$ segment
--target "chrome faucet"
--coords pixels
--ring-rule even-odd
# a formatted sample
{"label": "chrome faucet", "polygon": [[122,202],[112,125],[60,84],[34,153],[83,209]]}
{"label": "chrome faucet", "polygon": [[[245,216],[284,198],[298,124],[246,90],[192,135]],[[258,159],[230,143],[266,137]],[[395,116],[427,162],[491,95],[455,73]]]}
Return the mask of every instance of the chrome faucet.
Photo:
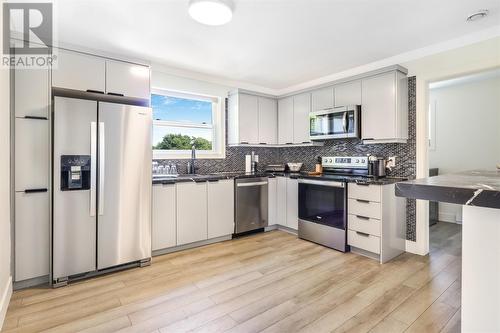
{"label": "chrome faucet", "polygon": [[190,174],[195,174],[196,170],[195,170],[196,152],[195,143],[194,145],[194,140],[190,143],[192,144],[191,151],[191,160],[192,161],[188,162],[187,173]]}

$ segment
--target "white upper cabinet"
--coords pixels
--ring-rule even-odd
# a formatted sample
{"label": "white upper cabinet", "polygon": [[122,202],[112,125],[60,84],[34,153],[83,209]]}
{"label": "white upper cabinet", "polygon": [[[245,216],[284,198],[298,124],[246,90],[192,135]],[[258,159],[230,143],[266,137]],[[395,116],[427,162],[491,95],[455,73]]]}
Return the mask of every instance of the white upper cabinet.
{"label": "white upper cabinet", "polygon": [[276,144],[278,140],[277,135],[278,125],[277,106],[276,100],[274,99],[236,92],[229,94],[228,103],[228,143],[233,145],[242,144]]}
{"label": "white upper cabinet", "polygon": [[221,180],[214,182],[207,182],[208,196],[207,200],[208,202],[208,239],[230,235],[234,232],[234,180]]}
{"label": "white upper cabinet", "polygon": [[314,111],[318,111],[332,109],[334,106],[334,89],[333,87],[329,87],[327,88],[323,88],[312,92],[312,110]]}
{"label": "white upper cabinet", "polygon": [[15,117],[35,117],[48,118],[50,94],[49,70],[24,70],[16,70],[14,79],[15,83],[15,87],[14,91],[15,97]]}
{"label": "white upper cabinet", "polygon": [[270,144],[277,144],[278,140],[277,135],[278,118],[277,111],[277,101],[269,98],[259,97],[258,100],[258,123],[259,143]]}
{"label": "white upper cabinet", "polygon": [[298,144],[303,143],[310,143],[309,114],[311,110],[311,93],[302,93],[304,94],[297,95],[293,97],[293,142]]}
{"label": "white upper cabinet", "polygon": [[119,95],[130,97],[146,99],[150,99],[150,71],[149,67],[118,61],[106,60],[106,94]]}
{"label": "white upper cabinet", "polygon": [[362,101],[361,79],[356,81],[353,81],[337,85],[334,88],[334,95],[335,107],[339,107],[351,105],[361,105]]}
{"label": "white upper cabinet", "polygon": [[104,93],[105,91],[105,59],[98,57],[76,52],[59,49],[56,67],[52,69],[52,86],[62,88],[84,91],[92,91]]}
{"label": "white upper cabinet", "polygon": [[278,144],[292,144],[294,141],[294,104],[293,97],[287,97],[278,101]]}
{"label": "white upper cabinet", "polygon": [[398,71],[390,72],[363,79],[362,84],[362,138],[365,143],[400,142],[406,142],[408,135],[408,112],[407,79],[406,75]]}

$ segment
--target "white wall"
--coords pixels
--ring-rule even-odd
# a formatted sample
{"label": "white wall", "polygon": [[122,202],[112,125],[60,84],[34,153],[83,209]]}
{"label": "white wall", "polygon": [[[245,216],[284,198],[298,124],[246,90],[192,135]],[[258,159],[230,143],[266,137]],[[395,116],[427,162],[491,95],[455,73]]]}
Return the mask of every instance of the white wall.
{"label": "white wall", "polygon": [[[12,290],[11,283],[11,247],[10,236],[11,232],[10,225],[10,116],[10,101],[9,74],[8,70],[0,69],[0,328],[1,328]],[[2,36],[2,28],[3,6],[0,6],[0,36]]]}
{"label": "white wall", "polygon": [[[445,87],[429,90],[429,100],[431,107],[435,105],[435,150],[429,149],[429,168],[439,168],[440,174],[450,173],[475,169],[495,169],[497,163],[500,163],[500,74],[495,77],[488,77],[470,82],[465,82]],[[462,206],[439,203],[440,221],[455,222],[461,221]]]}

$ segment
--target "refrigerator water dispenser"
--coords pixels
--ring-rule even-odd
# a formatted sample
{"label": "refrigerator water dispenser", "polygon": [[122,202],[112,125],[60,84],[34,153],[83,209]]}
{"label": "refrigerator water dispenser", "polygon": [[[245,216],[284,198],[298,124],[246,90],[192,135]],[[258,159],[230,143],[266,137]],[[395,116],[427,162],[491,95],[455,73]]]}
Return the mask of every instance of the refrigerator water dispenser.
{"label": "refrigerator water dispenser", "polygon": [[91,159],[90,155],[61,155],[61,191],[84,190],[90,190]]}

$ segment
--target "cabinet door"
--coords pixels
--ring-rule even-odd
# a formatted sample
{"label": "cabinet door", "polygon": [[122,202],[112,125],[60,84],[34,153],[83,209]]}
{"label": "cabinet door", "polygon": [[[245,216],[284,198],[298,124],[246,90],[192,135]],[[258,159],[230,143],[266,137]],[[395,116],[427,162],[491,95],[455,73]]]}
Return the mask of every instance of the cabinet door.
{"label": "cabinet door", "polygon": [[309,143],[310,139],[309,134],[310,136],[309,114],[311,109],[311,93],[305,93],[298,95],[294,96],[294,112],[293,133],[294,139],[294,143]]}
{"label": "cabinet door", "polygon": [[15,118],[15,191],[23,191],[27,189],[33,189],[48,188],[49,170],[49,120],[40,120],[20,118]]}
{"label": "cabinet door", "polygon": [[221,180],[216,182],[208,182],[207,186],[208,190],[208,239],[213,238],[230,235],[234,233],[234,180]]}
{"label": "cabinet door", "polygon": [[334,107],[334,96],[333,87],[328,87],[330,88],[325,88],[318,90],[312,92],[312,107],[313,111],[317,111],[331,109]]}
{"label": "cabinet door", "polygon": [[276,100],[266,98],[258,97],[258,110],[259,130],[258,128],[259,136],[259,143],[272,144],[277,144],[277,135],[278,127],[277,104]]}
{"label": "cabinet door", "polygon": [[362,139],[392,139],[397,137],[396,128],[396,98],[395,73],[389,73],[376,76],[362,80]]}
{"label": "cabinet door", "polygon": [[15,116],[18,117],[39,117],[48,118],[49,110],[50,89],[49,74],[49,70],[36,69],[38,70],[15,70],[15,87],[14,91],[15,97]]}
{"label": "cabinet door", "polygon": [[359,80],[357,81],[349,82],[335,86],[334,89],[334,95],[335,107],[338,107],[352,105],[359,105],[362,103],[361,98],[361,81]]}
{"label": "cabinet door", "polygon": [[73,89],[83,91],[91,90],[104,93],[105,89],[105,60],[102,58],[81,53],[64,50],[60,49],[58,53],[57,68],[52,69],[52,86],[62,88]]}
{"label": "cabinet door", "polygon": [[287,203],[286,204],[287,208],[286,219],[286,226],[293,229],[298,230],[298,180],[296,179],[287,178],[286,187],[286,199]]}
{"label": "cabinet door", "polygon": [[176,245],[176,184],[170,184],[168,185],[153,185],[152,200],[153,198],[152,207],[152,250],[157,250],[172,247]]}
{"label": "cabinet door", "polygon": [[205,240],[207,239],[207,187],[206,182],[194,183],[196,182],[190,182],[188,183],[180,183],[176,184],[177,228],[177,245],[181,245],[195,242]]}
{"label": "cabinet door", "polygon": [[285,226],[287,225],[286,221],[287,217],[287,177],[276,177],[277,185],[277,191],[276,202],[277,200],[276,209],[276,224],[280,225]]}
{"label": "cabinet door", "polygon": [[50,229],[49,216],[49,193],[31,193],[17,192],[15,196],[15,281],[20,281],[37,277],[44,276],[49,274],[49,233]]}
{"label": "cabinet door", "polygon": [[294,139],[293,134],[294,121],[293,108],[293,97],[288,97],[278,101],[278,144],[289,144],[293,143]]}
{"label": "cabinet door", "polygon": [[108,60],[106,63],[106,93],[111,94],[121,95],[129,97],[148,99],[150,98],[150,71],[149,67],[122,62]]}
{"label": "cabinet door", "polygon": [[259,139],[258,130],[259,125],[258,116],[258,97],[244,94],[239,94],[239,109],[238,107],[239,117],[239,139],[240,143],[245,143],[258,144]]}
{"label": "cabinet door", "polygon": [[269,226],[277,224],[277,178],[269,178],[268,181],[268,224]]}

